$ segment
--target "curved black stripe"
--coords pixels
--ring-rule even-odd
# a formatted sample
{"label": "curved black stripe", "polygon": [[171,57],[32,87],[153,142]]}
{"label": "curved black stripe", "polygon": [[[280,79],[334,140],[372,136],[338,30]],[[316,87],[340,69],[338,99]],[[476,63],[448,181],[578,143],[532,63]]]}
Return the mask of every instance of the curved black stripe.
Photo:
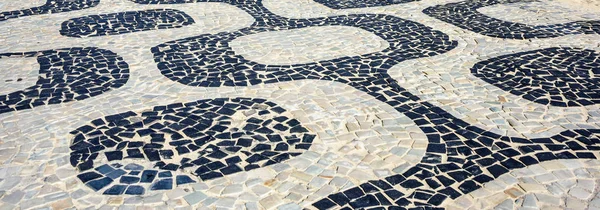
{"label": "curved black stripe", "polygon": [[547,48],[537,50],[506,55],[493,58],[475,64],[471,69],[472,74],[485,81],[513,94],[520,96],[528,100],[545,105],[567,107],[591,105],[600,103],[600,53],[590,50],[567,48]]}
{"label": "curved black stripe", "polygon": [[62,36],[75,37],[88,37],[114,35],[153,30],[175,28],[180,28],[184,26],[193,24],[195,20],[182,11],[170,9],[153,9],[155,10],[134,11],[97,15],[93,15],[71,19],[62,23],[60,32]]}
{"label": "curved black stripe", "polygon": [[600,31],[600,23],[597,21],[579,21],[560,24],[533,26],[524,24],[505,21],[487,16],[477,11],[477,9],[498,4],[525,2],[531,2],[534,0],[470,0],[461,2],[435,6],[430,7],[423,10],[425,14],[467,30],[488,36],[501,38],[516,39],[545,38],[549,38],[575,34],[598,34]]}
{"label": "curved black stripe", "polygon": [[385,6],[404,3],[416,1],[419,1],[417,0],[313,0],[316,2],[324,5],[330,8],[335,9],[340,9],[361,8],[381,6]]}
{"label": "curved black stripe", "polygon": [[[357,83],[361,82],[368,83],[371,76],[382,73],[378,69],[384,70],[404,60],[435,55],[442,53],[454,48],[456,42],[450,41],[445,34],[430,29],[417,23],[386,15],[348,15],[322,18],[282,21],[277,29],[272,29],[261,27],[250,27],[235,32],[203,35],[170,42],[151,48],[162,74],[174,81],[191,86],[217,87],[222,85],[227,86],[245,86],[263,83],[269,83],[302,79],[319,79],[349,82],[349,78],[354,78],[352,82]],[[372,53],[360,56],[345,57],[313,63],[290,65],[265,65],[250,61],[236,54],[229,46],[229,42],[239,37],[263,32],[284,30],[308,27],[312,25],[325,26],[341,25],[357,27],[371,32],[389,42],[390,47],[380,52]],[[179,58],[185,58],[185,62],[180,62]]]}

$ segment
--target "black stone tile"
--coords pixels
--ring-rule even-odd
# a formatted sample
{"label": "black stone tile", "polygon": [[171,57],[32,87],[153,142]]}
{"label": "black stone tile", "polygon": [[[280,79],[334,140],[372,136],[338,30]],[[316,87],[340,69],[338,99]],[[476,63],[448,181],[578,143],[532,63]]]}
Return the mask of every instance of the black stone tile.
{"label": "black stone tile", "polygon": [[102,175],[95,172],[85,172],[87,173],[82,173],[76,176],[84,183],[85,183],[91,180],[97,179],[98,178],[103,177]]}
{"label": "black stone tile", "polygon": [[176,183],[177,185],[181,185],[190,183],[194,183],[196,182],[189,177],[190,176],[182,175],[178,175],[176,178]]}
{"label": "black stone tile", "polygon": [[144,170],[142,173],[141,178],[141,182],[149,183],[153,182],[153,181],[157,175],[157,171],[153,170]]}
{"label": "black stone tile", "polygon": [[169,190],[173,188],[173,180],[170,178],[166,178],[168,179],[162,179],[157,182],[156,182],[151,186],[151,190]]}
{"label": "black stone tile", "polygon": [[139,177],[129,176],[121,176],[120,181],[120,183],[127,184],[132,184],[137,183],[141,180],[140,179]]}
{"label": "black stone tile", "polygon": [[125,192],[125,194],[130,195],[143,195],[145,193],[145,189],[143,187],[134,185],[130,185]]}
{"label": "black stone tile", "polygon": [[103,188],[113,182],[113,180],[107,177],[105,177],[103,178],[90,181],[87,183],[85,184],[87,185],[91,188],[97,191]]}
{"label": "black stone tile", "polygon": [[127,186],[125,185],[115,185],[105,191],[104,192],[103,194],[108,195],[120,195],[124,193]]}

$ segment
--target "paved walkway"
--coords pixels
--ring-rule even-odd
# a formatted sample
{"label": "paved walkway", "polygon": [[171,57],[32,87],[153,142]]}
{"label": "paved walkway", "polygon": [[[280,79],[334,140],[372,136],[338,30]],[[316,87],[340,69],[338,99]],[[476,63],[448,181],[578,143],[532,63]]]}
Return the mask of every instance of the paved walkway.
{"label": "paved walkway", "polygon": [[405,209],[429,207],[438,209],[600,209],[600,3],[587,0],[418,0],[0,0],[0,127],[0,209]]}

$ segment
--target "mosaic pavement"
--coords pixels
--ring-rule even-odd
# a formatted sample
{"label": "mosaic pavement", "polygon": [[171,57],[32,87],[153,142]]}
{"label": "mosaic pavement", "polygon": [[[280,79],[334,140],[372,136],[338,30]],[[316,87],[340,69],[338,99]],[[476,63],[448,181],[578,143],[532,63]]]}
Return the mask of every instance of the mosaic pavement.
{"label": "mosaic pavement", "polygon": [[0,209],[466,209],[600,209],[600,33],[600,2],[579,0],[127,0],[0,0],[0,108]]}

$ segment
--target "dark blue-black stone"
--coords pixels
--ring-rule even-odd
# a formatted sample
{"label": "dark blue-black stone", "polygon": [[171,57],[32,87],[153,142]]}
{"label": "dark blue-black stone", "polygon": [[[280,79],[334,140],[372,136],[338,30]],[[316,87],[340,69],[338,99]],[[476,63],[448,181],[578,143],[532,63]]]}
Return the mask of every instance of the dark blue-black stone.
{"label": "dark blue-black stone", "polygon": [[168,190],[172,189],[173,185],[173,180],[170,178],[166,178],[168,179],[164,179],[160,180],[152,185],[151,188],[151,190]]}
{"label": "dark blue-black stone", "polygon": [[143,187],[134,185],[130,185],[125,192],[125,194],[132,195],[143,195],[145,191],[145,189]]}
{"label": "dark blue-black stone", "polygon": [[120,183],[128,184],[132,184],[137,183],[141,180],[140,179],[139,177],[127,176],[122,176],[120,179]]}
{"label": "dark blue-black stone", "polygon": [[103,178],[90,181],[85,185],[87,185],[96,191],[97,191],[103,188],[113,182],[113,180],[107,177],[105,177]]}
{"label": "dark blue-black stone", "polygon": [[105,175],[114,171],[115,169],[106,164],[103,165],[96,168],[94,169],[97,171]]}
{"label": "dark blue-black stone", "polygon": [[189,177],[190,176],[182,175],[177,175],[176,180],[176,184],[179,185],[191,183],[192,183],[196,182]]}
{"label": "dark blue-black stone", "polygon": [[123,194],[123,193],[127,187],[126,185],[115,185],[105,191],[104,192],[103,194],[108,195],[119,195]]}
{"label": "dark blue-black stone", "polygon": [[157,171],[153,170],[144,170],[142,173],[140,182],[150,183],[154,180],[157,174]]}
{"label": "dark blue-black stone", "polygon": [[83,173],[76,176],[84,183],[89,182],[87,181],[93,180],[98,178],[103,177],[103,176],[95,172],[85,172],[87,173]]}

